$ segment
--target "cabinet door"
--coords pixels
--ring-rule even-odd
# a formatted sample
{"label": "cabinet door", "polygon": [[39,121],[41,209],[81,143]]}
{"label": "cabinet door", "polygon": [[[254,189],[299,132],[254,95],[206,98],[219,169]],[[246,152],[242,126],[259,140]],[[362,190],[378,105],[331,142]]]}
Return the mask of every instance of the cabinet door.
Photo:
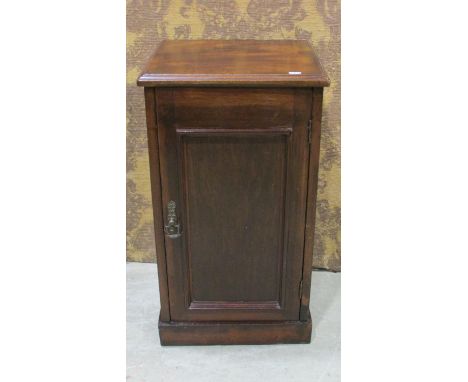
{"label": "cabinet door", "polygon": [[299,320],[301,278],[302,274],[309,147],[307,126],[310,116],[311,90],[299,89],[208,89],[157,89],[156,96],[163,216],[166,227],[165,240],[171,320],[186,321]]}

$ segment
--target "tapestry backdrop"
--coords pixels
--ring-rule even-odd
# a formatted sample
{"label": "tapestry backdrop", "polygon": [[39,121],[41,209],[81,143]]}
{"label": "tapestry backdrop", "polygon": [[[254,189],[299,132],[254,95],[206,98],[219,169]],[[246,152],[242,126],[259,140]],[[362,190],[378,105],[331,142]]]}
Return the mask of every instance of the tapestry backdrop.
{"label": "tapestry backdrop", "polygon": [[156,262],[153,232],[152,207],[151,203],[143,89],[136,86],[135,82],[146,60],[163,39],[307,39],[312,43],[331,80],[331,87],[325,88],[320,161],[314,263],[314,267],[340,271],[340,0],[313,0],[309,1],[293,0],[223,0],[219,1],[209,0],[127,0],[127,261]]}

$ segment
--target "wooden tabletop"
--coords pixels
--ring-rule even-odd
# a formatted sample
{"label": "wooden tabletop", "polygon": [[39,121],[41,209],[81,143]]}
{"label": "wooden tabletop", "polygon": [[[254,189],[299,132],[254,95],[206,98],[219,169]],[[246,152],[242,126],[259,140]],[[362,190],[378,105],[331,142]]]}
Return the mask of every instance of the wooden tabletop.
{"label": "wooden tabletop", "polygon": [[177,40],[171,41],[167,40],[162,42],[148,62],[137,82],[139,86],[151,87],[170,86],[271,86],[294,87],[321,87],[329,85],[329,80],[311,46],[307,41],[299,40]]}

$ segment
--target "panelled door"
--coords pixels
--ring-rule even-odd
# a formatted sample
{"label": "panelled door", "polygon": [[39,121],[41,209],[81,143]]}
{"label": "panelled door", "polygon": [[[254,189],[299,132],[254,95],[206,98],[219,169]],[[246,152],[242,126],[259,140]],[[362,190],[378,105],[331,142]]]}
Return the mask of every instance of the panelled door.
{"label": "panelled door", "polygon": [[310,118],[311,89],[173,88],[158,88],[156,92],[157,119],[160,159],[161,187],[171,321],[188,321],[298,320],[303,257],[309,147],[308,138],[308,122]]}

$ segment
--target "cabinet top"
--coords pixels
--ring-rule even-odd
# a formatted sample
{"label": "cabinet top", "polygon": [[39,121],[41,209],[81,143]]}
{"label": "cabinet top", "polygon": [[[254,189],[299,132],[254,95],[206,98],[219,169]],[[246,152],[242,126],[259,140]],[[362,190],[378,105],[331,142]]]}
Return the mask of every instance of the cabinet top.
{"label": "cabinet top", "polygon": [[294,87],[321,87],[329,85],[329,80],[311,46],[307,41],[298,40],[167,40],[162,42],[158,48],[150,58],[137,82],[139,86],[151,87],[172,86],[271,86]]}

